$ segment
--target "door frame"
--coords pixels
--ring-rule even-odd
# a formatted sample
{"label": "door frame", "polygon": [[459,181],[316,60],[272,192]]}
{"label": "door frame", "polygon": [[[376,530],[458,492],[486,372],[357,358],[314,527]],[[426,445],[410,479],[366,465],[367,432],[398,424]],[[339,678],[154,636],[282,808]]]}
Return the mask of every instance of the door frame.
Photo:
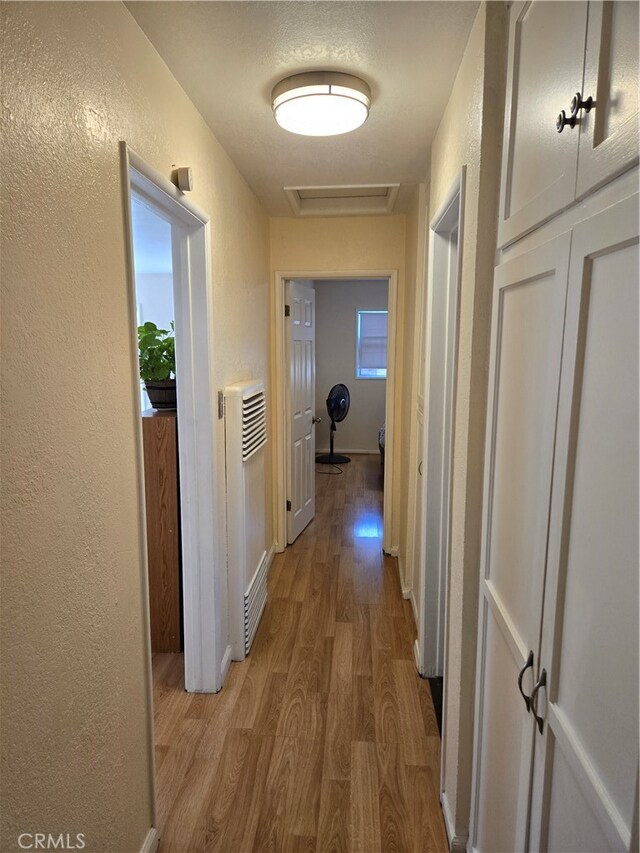
{"label": "door frame", "polygon": [[308,279],[312,280],[333,279],[388,279],[388,321],[386,400],[385,407],[386,431],[386,447],[391,449],[391,453],[385,453],[383,524],[383,551],[397,557],[399,545],[392,541],[393,534],[394,428],[395,374],[396,361],[397,291],[398,269],[381,270],[314,270],[275,271],[272,283],[272,323],[274,331],[272,350],[274,383],[273,388],[274,401],[273,412],[274,460],[273,492],[275,511],[274,523],[275,531],[275,551],[283,552],[287,545],[286,522],[286,491],[287,473],[286,422],[287,418],[286,379],[288,372],[285,341],[285,281],[291,279]]}
{"label": "door frame", "polygon": [[224,648],[220,634],[220,586],[215,520],[217,516],[216,426],[213,393],[214,372],[213,355],[213,298],[210,274],[210,218],[162,175],[150,166],[123,141],[120,146],[126,244],[131,358],[131,384],[133,388],[139,509],[144,620],[146,633],[148,677],[151,709],[152,688],[144,467],[138,364],[137,317],[133,237],[131,215],[131,198],[133,193],[147,200],[172,226],[172,238],[177,384],[180,390],[177,400],[180,473],[185,689],[190,692],[216,692],[222,687],[223,673],[219,652]]}
{"label": "door frame", "polygon": [[[442,276],[447,276],[447,315],[449,319],[448,335],[454,335],[453,364],[447,363],[446,370],[452,372],[444,407],[449,408],[448,450],[442,449],[447,458],[445,480],[442,485],[439,508],[441,531],[445,538],[445,552],[441,557],[437,572],[428,572],[426,564],[426,523],[429,492],[428,469],[419,481],[422,491],[422,510],[417,534],[420,538],[421,564],[417,568],[421,575],[416,646],[416,659],[419,672],[423,677],[445,676],[447,641],[447,615],[450,553],[451,517],[451,491],[453,460],[453,438],[455,430],[455,399],[456,395],[459,330],[459,301],[462,271],[462,250],[464,239],[464,214],[466,167],[464,165],[429,225],[429,240],[425,339],[424,348],[424,416],[422,459],[423,470],[428,461],[429,443],[430,378],[434,282]],[[452,242],[451,236],[457,233],[456,272],[453,277],[450,262]],[[427,642],[428,627],[436,618],[435,644]],[[430,605],[434,599],[437,603],[435,608]],[[446,692],[443,696],[443,707],[446,700]],[[445,737],[443,720],[443,745]]]}

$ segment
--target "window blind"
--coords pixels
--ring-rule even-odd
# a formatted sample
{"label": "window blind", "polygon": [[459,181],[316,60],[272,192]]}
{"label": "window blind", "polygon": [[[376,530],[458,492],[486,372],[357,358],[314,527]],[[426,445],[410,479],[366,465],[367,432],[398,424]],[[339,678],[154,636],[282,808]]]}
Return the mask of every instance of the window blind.
{"label": "window blind", "polygon": [[365,372],[386,370],[387,364],[387,347],[388,313],[384,311],[359,311],[358,316],[358,369]]}

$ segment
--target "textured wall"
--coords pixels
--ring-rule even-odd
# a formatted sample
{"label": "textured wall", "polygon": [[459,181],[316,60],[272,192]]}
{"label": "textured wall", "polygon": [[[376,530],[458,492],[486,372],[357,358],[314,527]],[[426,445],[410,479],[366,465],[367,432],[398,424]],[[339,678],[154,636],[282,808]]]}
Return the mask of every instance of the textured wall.
{"label": "textured wall", "polygon": [[288,218],[271,218],[271,271],[305,273],[363,271],[398,270],[398,279],[395,396],[394,405],[396,436],[394,459],[394,482],[392,500],[392,544],[398,546],[401,524],[399,506],[403,486],[400,475],[400,447],[404,434],[404,426],[401,421],[403,392],[402,357],[403,348],[405,267],[405,215],[374,217],[347,217],[298,219]]}
{"label": "textured wall", "polygon": [[339,453],[361,450],[378,454],[378,432],[385,420],[386,383],[384,379],[356,379],[356,336],[357,310],[387,310],[388,281],[315,281],[316,301],[316,415],[322,417],[322,422],[316,429],[316,448],[325,452],[329,447],[329,421],[326,405],[328,390],[338,382],[344,382],[350,390],[351,403],[348,417],[338,425],[334,449]]}
{"label": "textured wall", "polygon": [[496,240],[497,208],[504,97],[506,42],[506,6],[491,2],[480,8],[446,109],[432,147],[430,211],[437,212],[463,165],[467,165],[459,322],[459,340],[454,425],[448,624],[448,654],[446,664],[446,737],[444,745],[444,793],[456,836],[467,837],[469,820],[472,749],[483,466],[492,282]]}
{"label": "textured wall", "polygon": [[413,503],[415,495],[415,470],[421,455],[416,446],[417,440],[416,396],[419,367],[415,357],[420,357],[415,344],[421,340],[422,304],[425,281],[424,271],[426,227],[426,195],[425,184],[416,187],[407,215],[406,229],[405,307],[403,321],[403,371],[404,391],[402,399],[402,421],[405,426],[400,450],[402,491],[400,497],[400,515],[401,521],[399,558],[403,585],[406,590],[414,589],[414,602],[418,602],[414,581],[413,555],[415,528],[415,512]]}
{"label": "textured wall", "polygon": [[[124,139],[160,173],[169,176],[173,164],[191,165],[195,176],[194,201],[211,215],[216,385],[253,376],[268,378],[268,224],[258,202],[123,5],[117,3],[57,4],[4,4],[0,7],[3,69],[2,158],[2,379],[3,383],[2,456],[3,583],[2,594],[2,851],[13,851],[18,831],[84,832],[89,851],[139,851],[152,821],[150,739],[146,674],[149,663],[143,618],[141,535],[138,518],[135,421],[118,140]],[[219,566],[224,566],[224,500],[223,433],[219,422],[217,470],[219,474]]]}

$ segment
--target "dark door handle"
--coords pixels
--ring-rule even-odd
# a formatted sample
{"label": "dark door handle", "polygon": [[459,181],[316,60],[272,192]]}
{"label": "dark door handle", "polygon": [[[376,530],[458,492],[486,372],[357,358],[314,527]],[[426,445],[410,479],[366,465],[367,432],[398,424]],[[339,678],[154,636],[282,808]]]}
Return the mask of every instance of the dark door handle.
{"label": "dark door handle", "polygon": [[533,667],[534,659],[534,655],[532,650],[530,650],[525,663],[519,672],[517,681],[519,690],[524,700],[527,711],[528,713],[531,708],[531,701],[532,697],[525,694],[522,687],[522,680],[527,669]]}
{"label": "dark door handle", "polygon": [[538,680],[533,689],[530,699],[531,705],[538,728],[539,732],[542,733],[544,725],[544,720],[537,712],[537,695],[541,687],[546,687],[546,678],[547,674],[545,669],[543,669]]}

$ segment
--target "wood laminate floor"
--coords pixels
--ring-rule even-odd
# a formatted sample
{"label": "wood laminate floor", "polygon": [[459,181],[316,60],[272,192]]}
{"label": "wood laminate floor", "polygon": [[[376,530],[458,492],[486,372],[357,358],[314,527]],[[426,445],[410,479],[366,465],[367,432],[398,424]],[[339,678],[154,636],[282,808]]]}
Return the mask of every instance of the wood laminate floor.
{"label": "wood laminate floor", "polygon": [[275,558],[270,572],[268,602],[249,658],[232,664],[223,690],[217,695],[196,695],[183,692],[183,655],[153,656],[157,786],[161,853],[194,851],[316,853],[335,851],[444,851],[448,849],[438,798],[440,741],[428,682],[419,678],[413,662],[414,622],[409,603],[401,598],[396,560],[382,555],[382,478],[378,456],[355,456],[340,475],[317,474],[316,518],[293,545]]}

